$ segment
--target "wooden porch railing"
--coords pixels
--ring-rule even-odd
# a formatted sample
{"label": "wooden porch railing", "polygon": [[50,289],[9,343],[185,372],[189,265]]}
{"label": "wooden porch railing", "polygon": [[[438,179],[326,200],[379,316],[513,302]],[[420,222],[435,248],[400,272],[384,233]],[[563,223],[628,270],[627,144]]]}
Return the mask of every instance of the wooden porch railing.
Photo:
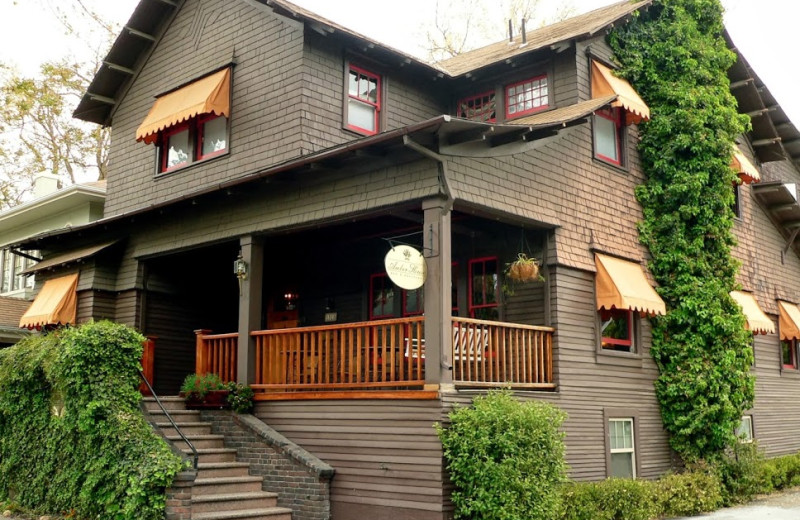
{"label": "wooden porch railing", "polygon": [[219,375],[223,382],[236,381],[237,377],[236,369],[237,357],[238,333],[216,334],[210,334],[210,330],[195,330],[196,338],[196,364],[195,371],[198,375],[210,372]]}
{"label": "wooden porch railing", "polygon": [[553,389],[555,385],[553,381],[552,328],[454,317],[453,321],[452,355],[453,379],[456,386],[496,387],[505,384],[519,388]]}
{"label": "wooden porch railing", "polygon": [[422,338],[422,317],[405,318],[311,327],[258,331],[252,333],[256,341],[256,373],[254,389],[267,391],[369,389],[408,387],[421,387],[424,383],[424,359],[411,355],[410,348],[411,337]]}
{"label": "wooden porch railing", "polygon": [[[425,358],[424,317],[405,318],[342,324],[258,331],[252,332],[256,345],[256,364],[254,390],[272,392],[421,388],[425,381]],[[507,385],[518,388],[554,389],[553,381],[552,328],[454,317],[452,321],[452,348],[450,360],[455,386],[492,387]],[[197,332],[197,373],[215,372],[225,381],[236,380],[237,333],[211,335],[202,330]]]}

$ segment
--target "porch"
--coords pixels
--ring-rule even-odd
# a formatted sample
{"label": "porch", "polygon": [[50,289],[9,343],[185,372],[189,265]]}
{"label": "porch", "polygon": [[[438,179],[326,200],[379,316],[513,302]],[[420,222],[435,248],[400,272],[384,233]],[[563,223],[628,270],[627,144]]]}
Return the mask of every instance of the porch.
{"label": "porch", "polygon": [[[444,381],[450,378],[455,387],[510,387],[524,389],[551,390],[555,388],[553,379],[552,328],[459,317],[451,317],[447,345],[438,356],[426,355],[425,322],[422,316],[341,324],[254,331],[250,334],[255,347],[255,372],[252,386],[257,400],[358,397],[425,398],[435,398],[438,385],[426,384],[426,374],[440,370],[448,375],[435,378]],[[196,373],[217,373],[225,381],[237,381],[239,333],[216,334],[199,329],[196,333]]]}

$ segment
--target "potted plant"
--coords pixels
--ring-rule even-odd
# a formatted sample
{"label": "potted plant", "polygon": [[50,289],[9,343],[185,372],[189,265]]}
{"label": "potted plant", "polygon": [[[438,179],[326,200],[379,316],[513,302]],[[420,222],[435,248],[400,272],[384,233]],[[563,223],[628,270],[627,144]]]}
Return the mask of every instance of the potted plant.
{"label": "potted plant", "polygon": [[230,407],[227,400],[229,393],[229,389],[222,381],[218,375],[213,373],[207,373],[203,374],[189,374],[185,379],[181,387],[181,391],[180,395],[184,398],[188,409],[221,409]]}
{"label": "potted plant", "polygon": [[503,285],[503,289],[506,294],[510,296],[514,294],[514,285],[518,283],[523,283],[535,281],[543,281],[544,279],[540,273],[540,267],[538,261],[534,258],[529,257],[524,253],[519,253],[517,259],[507,264],[505,271],[506,281]]}

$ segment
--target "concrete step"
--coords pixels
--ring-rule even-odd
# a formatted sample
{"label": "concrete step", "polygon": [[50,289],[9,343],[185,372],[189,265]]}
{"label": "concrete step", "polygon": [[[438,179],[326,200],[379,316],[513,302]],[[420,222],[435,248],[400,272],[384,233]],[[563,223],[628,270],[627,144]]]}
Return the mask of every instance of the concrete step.
{"label": "concrete step", "polygon": [[[177,424],[184,434],[185,435],[206,435],[211,434],[211,424],[203,422],[185,422]],[[157,422],[156,426],[161,429],[165,436],[170,437],[168,436],[178,435],[174,427],[167,420],[162,422]]]}
{"label": "concrete step", "polygon": [[[211,434],[201,435],[188,434],[186,436],[196,449],[224,448],[224,436]],[[178,435],[169,435],[165,437],[170,441],[173,442],[176,447],[181,450],[188,449],[188,444]]]}
{"label": "concrete step", "polygon": [[249,476],[249,464],[242,462],[220,462],[218,463],[204,463],[198,464],[198,471],[197,478],[230,477]]}
{"label": "concrete step", "polygon": [[[169,396],[163,397],[159,396],[159,399],[162,405],[168,410],[180,410],[185,409],[185,402],[183,398],[174,396]],[[142,401],[148,411],[153,411],[160,410],[158,404],[153,397],[145,397]]]}
{"label": "concrete step", "polygon": [[[168,411],[173,420],[178,424],[192,422],[200,422],[200,412],[196,410],[168,409]],[[160,409],[148,411],[153,418],[154,422],[168,422],[164,413]]]}
{"label": "concrete step", "polygon": [[[197,449],[199,457],[198,460],[199,463],[236,462],[236,450],[227,448],[207,448],[205,449]],[[180,450],[191,458],[192,452],[188,448]]]}
{"label": "concrete step", "polygon": [[219,511],[265,509],[277,506],[277,494],[263,491],[258,492],[240,493],[205,495],[199,496],[192,498],[192,514]]}
{"label": "concrete step", "polygon": [[204,495],[226,494],[252,492],[262,491],[262,486],[263,478],[258,476],[245,476],[241,477],[217,477],[201,479],[195,479],[192,491],[192,498]]}
{"label": "concrete step", "polygon": [[292,520],[292,513],[290,509],[275,507],[271,508],[244,510],[239,510],[201,513],[192,515],[193,520],[252,520]]}

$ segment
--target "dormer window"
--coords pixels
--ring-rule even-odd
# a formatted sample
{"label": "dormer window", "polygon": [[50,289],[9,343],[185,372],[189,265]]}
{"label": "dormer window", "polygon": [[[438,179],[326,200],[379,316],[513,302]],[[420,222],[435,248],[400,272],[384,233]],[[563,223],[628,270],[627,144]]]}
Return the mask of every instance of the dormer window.
{"label": "dormer window", "polygon": [[495,92],[491,91],[459,100],[457,104],[457,117],[482,122],[496,122],[496,109]]}
{"label": "dormer window", "polygon": [[513,84],[505,87],[506,97],[506,119],[511,119],[543,110],[549,108],[548,95],[548,79],[546,75],[542,75]]}
{"label": "dormer window", "polygon": [[381,79],[379,75],[351,65],[348,71],[348,84],[345,120],[347,129],[366,135],[374,135],[380,131],[381,93]]}
{"label": "dormer window", "polygon": [[226,153],[228,149],[228,118],[230,110],[230,87],[231,69],[226,68],[167,93],[157,98],[147,117],[137,130],[137,140],[150,144],[155,143],[158,147],[158,173],[166,173]]}

